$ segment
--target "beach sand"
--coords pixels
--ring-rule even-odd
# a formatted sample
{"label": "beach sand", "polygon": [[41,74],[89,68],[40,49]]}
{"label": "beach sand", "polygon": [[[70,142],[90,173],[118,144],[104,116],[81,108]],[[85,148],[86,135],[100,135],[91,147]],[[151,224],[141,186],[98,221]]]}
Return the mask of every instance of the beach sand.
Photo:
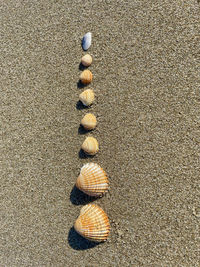
{"label": "beach sand", "polygon": [[[111,0],[99,1],[45,0],[41,1],[25,0],[0,1],[1,49],[0,61],[1,73],[0,129],[1,133],[0,152],[1,156],[0,165],[1,181],[0,204],[0,266],[12,267],[19,266],[94,266],[195,267],[199,265],[199,218],[200,130],[199,51],[199,1],[166,0],[144,1],[129,0],[125,1]],[[73,187],[81,167],[85,162],[97,162],[107,171],[110,181],[110,190],[104,197],[92,202],[98,204],[108,213],[112,230],[108,241],[98,245],[86,241],[74,231],[73,226],[82,206],[92,201]],[[94,80],[87,88],[94,88],[96,100],[91,108],[85,109],[77,102],[79,94],[84,90],[78,82],[81,71],[80,60],[85,53],[81,47],[81,38],[89,30],[93,36],[92,46],[88,51],[93,57],[94,61],[89,69],[93,72]],[[79,150],[83,141],[88,134],[96,137],[100,146],[100,152],[93,158],[88,158]],[[79,128],[80,120],[88,110],[98,116],[98,127],[92,133],[85,133]]]}

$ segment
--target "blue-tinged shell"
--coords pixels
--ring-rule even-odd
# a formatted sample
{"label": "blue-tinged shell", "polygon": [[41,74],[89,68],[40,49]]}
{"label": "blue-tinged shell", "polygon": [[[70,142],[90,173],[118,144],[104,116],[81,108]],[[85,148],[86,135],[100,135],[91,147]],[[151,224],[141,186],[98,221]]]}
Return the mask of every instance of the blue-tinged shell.
{"label": "blue-tinged shell", "polygon": [[82,40],[82,46],[83,50],[88,50],[91,45],[92,37],[92,36],[91,32],[89,32],[85,34]]}

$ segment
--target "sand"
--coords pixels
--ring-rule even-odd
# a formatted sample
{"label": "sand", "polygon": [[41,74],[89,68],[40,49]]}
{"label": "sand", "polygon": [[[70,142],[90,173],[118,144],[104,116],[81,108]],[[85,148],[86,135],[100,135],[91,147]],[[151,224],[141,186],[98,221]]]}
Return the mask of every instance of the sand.
{"label": "sand", "polygon": [[[0,115],[0,175],[1,179],[0,202],[0,266],[12,267],[33,266],[81,266],[94,267],[98,266],[191,267],[199,267],[199,213],[200,134],[199,47],[199,1],[167,0],[144,1],[130,0],[125,1],[111,0],[99,1],[45,0],[41,1],[25,0],[2,1],[0,5],[1,45],[0,64],[1,68]],[[73,187],[81,167],[85,162],[98,162],[108,173],[110,181],[110,191],[102,198],[94,201],[106,211],[110,219],[112,230],[109,240],[105,244],[96,245],[81,238],[72,228],[82,206],[92,201]],[[94,82],[86,88],[93,88],[96,95],[95,104],[88,110],[97,116],[98,128],[91,133],[85,133],[79,127],[80,120],[87,111],[78,102],[78,96],[84,89],[77,83],[81,72],[80,59],[85,53],[81,47],[81,38],[89,30],[93,35],[92,47],[88,51],[95,59],[90,69],[94,75]],[[94,158],[88,158],[79,150],[85,136],[95,136],[100,143],[100,151]]]}

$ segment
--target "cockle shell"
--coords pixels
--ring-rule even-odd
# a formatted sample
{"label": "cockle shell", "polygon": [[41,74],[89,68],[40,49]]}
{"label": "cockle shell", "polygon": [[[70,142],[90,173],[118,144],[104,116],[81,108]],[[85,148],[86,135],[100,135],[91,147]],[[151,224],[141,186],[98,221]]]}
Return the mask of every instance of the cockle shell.
{"label": "cockle shell", "polygon": [[85,153],[90,155],[94,155],[99,151],[99,147],[98,142],[94,137],[87,137],[83,143],[81,147],[84,151]]}
{"label": "cockle shell", "polygon": [[103,195],[108,189],[108,180],[106,172],[97,164],[95,163],[86,163],[81,169],[80,174],[77,179],[76,183],[76,187],[80,190],[89,195],[92,196],[98,197]]}
{"label": "cockle shell", "polygon": [[82,46],[83,50],[88,50],[91,45],[92,37],[92,36],[91,32],[89,32],[85,34],[82,40]]}
{"label": "cockle shell", "polygon": [[79,95],[79,100],[84,104],[82,105],[89,106],[93,103],[95,97],[94,92],[92,89],[88,89],[84,91]]}
{"label": "cockle shell", "polygon": [[92,80],[93,76],[91,71],[89,70],[85,70],[81,73],[80,78],[81,82],[84,84],[89,84]]}
{"label": "cockle shell", "polygon": [[110,225],[108,217],[102,208],[94,204],[89,204],[84,206],[83,206],[80,212],[79,216],[75,222],[74,227],[77,232],[82,236],[87,239],[91,241],[98,242],[106,241],[110,232]]}
{"label": "cockle shell", "polygon": [[87,54],[83,56],[81,60],[82,65],[86,67],[90,66],[92,62],[92,57],[88,54]]}
{"label": "cockle shell", "polygon": [[81,125],[87,130],[91,130],[95,128],[97,124],[97,121],[95,115],[91,114],[93,113],[88,113],[82,118],[81,123]]}

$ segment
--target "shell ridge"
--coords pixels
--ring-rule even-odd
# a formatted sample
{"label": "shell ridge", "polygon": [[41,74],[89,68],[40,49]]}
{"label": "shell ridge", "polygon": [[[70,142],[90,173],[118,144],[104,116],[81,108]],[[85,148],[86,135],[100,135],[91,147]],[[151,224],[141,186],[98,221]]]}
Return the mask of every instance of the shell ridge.
{"label": "shell ridge", "polygon": [[87,194],[91,196],[96,196],[96,197],[100,196],[106,192],[108,191],[109,182],[106,173],[98,164],[94,163],[86,163],[81,169],[79,177],[77,179],[76,186],[82,191]]}
{"label": "shell ridge", "polygon": [[108,218],[106,214],[101,208],[96,205],[92,204],[88,204],[82,208],[79,216],[76,222],[75,223],[75,228],[79,234],[88,239],[91,240],[98,242],[105,241],[107,238],[109,234],[110,230],[110,226]]}

